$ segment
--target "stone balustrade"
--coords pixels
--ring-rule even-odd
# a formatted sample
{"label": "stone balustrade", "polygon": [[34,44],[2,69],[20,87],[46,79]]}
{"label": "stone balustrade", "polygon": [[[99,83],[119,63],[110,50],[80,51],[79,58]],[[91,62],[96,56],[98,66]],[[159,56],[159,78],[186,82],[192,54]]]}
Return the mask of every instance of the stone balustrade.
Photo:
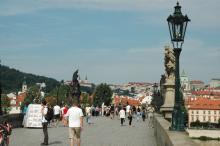
{"label": "stone balustrade", "polygon": [[194,143],[190,138],[186,132],[172,131],[169,130],[170,124],[167,120],[163,119],[165,118],[160,115],[156,114],[154,116],[154,132],[157,144],[157,146],[198,146],[198,144]]}
{"label": "stone balustrade", "polygon": [[4,115],[0,116],[0,123],[3,123],[5,121],[11,124],[12,124],[13,128],[15,128],[22,127],[23,115],[24,114],[6,114],[8,115]]}

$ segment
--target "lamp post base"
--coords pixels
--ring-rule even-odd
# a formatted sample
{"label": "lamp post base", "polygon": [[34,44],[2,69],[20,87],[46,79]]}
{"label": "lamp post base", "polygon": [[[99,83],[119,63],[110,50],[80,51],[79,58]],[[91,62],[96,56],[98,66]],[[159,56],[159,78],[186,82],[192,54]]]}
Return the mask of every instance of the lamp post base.
{"label": "lamp post base", "polygon": [[174,131],[185,131],[185,123],[184,125],[185,119],[185,110],[184,106],[175,106],[172,114],[172,119],[171,128],[170,126],[169,130]]}

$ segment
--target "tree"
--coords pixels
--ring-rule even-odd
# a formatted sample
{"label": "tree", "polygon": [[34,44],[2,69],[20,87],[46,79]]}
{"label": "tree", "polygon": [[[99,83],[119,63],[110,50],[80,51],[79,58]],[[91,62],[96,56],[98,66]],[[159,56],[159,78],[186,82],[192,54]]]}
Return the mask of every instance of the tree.
{"label": "tree", "polygon": [[219,117],[217,127],[220,128],[220,119]]}
{"label": "tree", "polygon": [[2,102],[1,105],[2,103],[2,111],[6,114],[11,110],[10,103],[10,99],[6,96],[8,95],[2,95],[2,100],[1,98]]}
{"label": "tree", "polygon": [[88,93],[83,93],[81,94],[82,98],[81,105],[82,103],[85,108],[88,103],[89,105],[89,97]]}
{"label": "tree", "polygon": [[56,97],[50,96],[49,96],[45,98],[48,104],[49,103],[52,107],[56,105]]}
{"label": "tree", "polygon": [[68,88],[69,88],[68,86],[61,83],[61,85],[56,87],[52,90],[51,89],[51,93],[50,91],[46,96],[46,98],[52,96],[52,97],[56,97],[56,103],[58,99],[58,104],[65,103],[67,103],[67,98]]}
{"label": "tree", "polygon": [[108,85],[104,83],[105,84],[101,83],[103,84],[98,85],[95,90],[94,97],[94,105],[95,105],[102,106],[100,105],[104,102],[107,106],[108,105],[111,103],[112,99],[112,97],[111,99],[113,93],[111,89]]}
{"label": "tree", "polygon": [[133,93],[134,95],[135,91],[135,87],[131,87],[131,93]]}
{"label": "tree", "polygon": [[24,100],[21,104],[21,109],[22,111],[25,105],[27,106],[32,103],[33,103],[34,99],[37,97],[39,97],[39,86],[35,85],[33,86],[32,86],[27,90],[27,94]]}
{"label": "tree", "polygon": [[155,109],[156,112],[159,112],[160,110],[160,108],[163,104],[163,99],[161,95],[159,89],[158,91],[154,91],[153,96],[152,102],[151,103]]}
{"label": "tree", "polygon": [[15,69],[7,67],[7,66],[2,65],[0,66],[1,74],[2,92],[5,93],[13,92],[18,91],[20,90],[23,82],[24,81],[24,77],[26,77],[26,80],[28,87],[35,85],[37,83],[42,83],[42,82],[46,83],[46,92],[47,92],[51,91],[54,87],[58,85],[59,83],[57,80],[50,78],[42,76],[32,74],[28,73],[25,73]]}

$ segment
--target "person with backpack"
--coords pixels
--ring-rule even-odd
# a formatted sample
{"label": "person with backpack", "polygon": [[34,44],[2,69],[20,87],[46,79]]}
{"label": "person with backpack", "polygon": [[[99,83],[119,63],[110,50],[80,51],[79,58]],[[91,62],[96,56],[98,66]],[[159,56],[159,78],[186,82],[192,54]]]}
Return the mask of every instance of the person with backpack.
{"label": "person with backpack", "polygon": [[40,144],[42,145],[48,145],[48,138],[49,140],[48,133],[48,122],[50,122],[46,120],[46,117],[48,112],[48,108],[46,100],[42,100],[41,106],[42,105],[41,111],[42,115],[42,125],[44,137],[44,139],[43,143]]}

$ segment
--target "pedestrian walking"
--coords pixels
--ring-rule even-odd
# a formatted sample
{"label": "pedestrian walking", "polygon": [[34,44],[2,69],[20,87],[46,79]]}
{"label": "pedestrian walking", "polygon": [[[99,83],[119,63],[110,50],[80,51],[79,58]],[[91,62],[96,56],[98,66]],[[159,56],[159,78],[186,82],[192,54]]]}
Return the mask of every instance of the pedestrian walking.
{"label": "pedestrian walking", "polygon": [[41,106],[42,106],[41,110],[42,116],[42,125],[43,129],[44,139],[43,143],[40,144],[43,145],[48,145],[48,139],[49,141],[48,132],[48,122],[45,118],[46,115],[48,111],[48,105],[46,101],[47,100],[42,100]]}
{"label": "pedestrian walking", "polygon": [[129,109],[128,115],[129,125],[130,127],[131,125],[133,116],[133,112],[132,109]]}
{"label": "pedestrian walking", "polygon": [[67,121],[66,121],[64,116],[67,112],[68,110],[68,106],[65,104],[61,109],[61,119],[64,127],[67,126]]}
{"label": "pedestrian walking", "polygon": [[113,103],[110,108],[110,115],[111,119],[114,119],[115,109]]}
{"label": "pedestrian walking", "polygon": [[119,116],[121,120],[121,125],[122,127],[125,119],[125,111],[122,107],[121,110],[119,112]]}
{"label": "pedestrian walking", "polygon": [[141,115],[141,111],[139,107],[137,109],[137,122],[139,122]]}
{"label": "pedestrian walking", "polygon": [[144,107],[142,110],[142,115],[141,113],[142,117],[143,122],[145,122],[146,116],[146,111]]}
{"label": "pedestrian walking", "polygon": [[91,107],[87,106],[86,109],[86,121],[90,126],[91,122]]}
{"label": "pedestrian walking", "polygon": [[72,106],[67,112],[65,116],[66,120],[68,117],[69,129],[69,134],[70,142],[70,146],[74,146],[74,142],[77,146],[80,146],[80,143],[81,131],[83,127],[83,114],[82,109],[78,107],[78,102],[75,100],[73,100],[73,102]]}
{"label": "pedestrian walking", "polygon": [[132,117],[133,115],[133,119],[134,121],[137,117],[137,111],[135,106],[132,106],[132,115],[133,113]]}
{"label": "pedestrian walking", "polygon": [[53,109],[54,111],[54,126],[57,127],[59,123],[60,119],[60,114],[61,116],[60,112],[61,114],[61,109],[59,105],[55,105]]}
{"label": "pedestrian walking", "polygon": [[154,108],[151,104],[148,108],[148,115],[149,119],[148,122],[148,127],[154,128],[153,127],[153,118]]}
{"label": "pedestrian walking", "polygon": [[126,112],[126,114],[127,116],[131,107],[127,101]]}

